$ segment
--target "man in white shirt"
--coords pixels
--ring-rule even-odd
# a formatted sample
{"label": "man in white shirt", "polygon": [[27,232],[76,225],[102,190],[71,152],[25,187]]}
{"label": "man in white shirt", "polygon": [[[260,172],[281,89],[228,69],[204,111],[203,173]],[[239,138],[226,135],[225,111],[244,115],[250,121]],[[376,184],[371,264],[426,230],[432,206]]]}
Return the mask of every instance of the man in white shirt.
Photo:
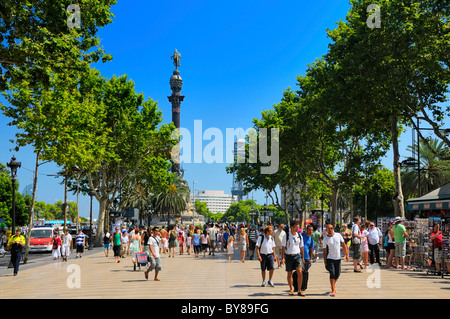
{"label": "man in white shirt", "polygon": [[208,233],[210,241],[210,249],[209,254],[210,256],[212,252],[212,254],[214,257],[215,255],[216,241],[217,229],[213,223],[208,229]]}
{"label": "man in white shirt", "polygon": [[330,296],[336,296],[336,283],[340,275],[341,267],[341,256],[340,247],[342,246],[344,252],[346,257],[346,261],[350,260],[349,259],[348,250],[343,238],[339,233],[335,233],[333,225],[328,224],[326,229],[327,233],[323,240],[323,252],[325,268],[329,271],[330,275],[330,281],[332,293],[331,292]]}
{"label": "man in white shirt", "polygon": [[261,265],[261,272],[263,281],[261,286],[266,286],[266,280],[265,282],[266,274],[266,270],[270,271],[269,272],[269,279],[268,284],[272,287],[274,287],[272,280],[274,269],[274,263],[277,259],[275,248],[276,247],[274,238],[272,236],[273,231],[272,226],[267,226],[264,230],[264,235],[259,236],[256,245],[256,249],[257,255]]}
{"label": "man in white shirt", "polygon": [[[282,242],[285,236],[286,236],[286,232],[284,230],[284,224],[280,224],[277,229],[274,233],[274,237],[276,246],[276,252],[278,256],[282,256]],[[282,267],[281,266],[281,259],[278,259],[278,268]]]}
{"label": "man in white shirt", "polygon": [[148,274],[150,271],[155,270],[155,271],[154,281],[160,281],[160,279],[158,279],[158,275],[162,268],[162,264],[161,262],[159,248],[161,239],[160,236],[160,232],[158,227],[154,227],[152,230],[152,236],[149,238],[148,243],[150,252],[149,256],[150,262],[148,267],[144,274],[145,274],[145,278],[148,280]]}
{"label": "man in white shirt", "polygon": [[[379,246],[382,242],[382,234],[378,227],[375,227],[375,226],[374,222],[370,222],[369,227],[366,231],[368,234],[367,239],[368,237],[369,254],[370,264],[374,264],[375,260],[381,267],[380,257],[379,250],[380,252]],[[375,254],[375,258],[374,257]]]}
{"label": "man in white shirt", "polygon": [[66,229],[63,239],[61,251],[62,257],[62,261],[66,261],[67,263],[67,257],[69,256],[72,245],[72,237],[70,234],[68,229]]}
{"label": "man in white shirt", "polygon": [[[282,243],[282,250],[281,254],[282,258],[281,263],[286,265],[287,279],[290,290],[289,295],[293,295],[294,291],[292,273],[295,270],[297,273],[297,277],[298,287],[302,287],[302,269],[304,262],[304,255],[303,240],[302,236],[298,232],[298,221],[293,221],[290,226],[290,230],[284,237]],[[300,290],[298,293],[301,296],[305,296],[304,292]]]}

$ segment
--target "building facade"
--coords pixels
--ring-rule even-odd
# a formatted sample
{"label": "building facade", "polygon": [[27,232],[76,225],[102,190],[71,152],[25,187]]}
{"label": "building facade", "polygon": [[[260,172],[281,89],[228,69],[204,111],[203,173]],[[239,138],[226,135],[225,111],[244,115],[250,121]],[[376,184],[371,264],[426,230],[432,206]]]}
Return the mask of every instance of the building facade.
{"label": "building facade", "polygon": [[224,191],[216,190],[198,190],[197,194],[191,195],[191,201],[198,201],[206,203],[209,210],[213,213],[225,213],[228,208],[229,208],[231,204],[235,203],[239,200],[237,196],[225,194]]}

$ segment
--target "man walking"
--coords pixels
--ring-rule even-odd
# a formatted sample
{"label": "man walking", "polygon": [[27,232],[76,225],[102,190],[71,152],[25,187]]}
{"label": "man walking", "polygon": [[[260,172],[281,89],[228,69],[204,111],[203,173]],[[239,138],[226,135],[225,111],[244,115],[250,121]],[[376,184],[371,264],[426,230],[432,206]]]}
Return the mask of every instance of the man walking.
{"label": "man walking", "polygon": [[307,290],[307,286],[309,277],[309,269],[311,266],[311,259],[313,255],[314,247],[314,241],[312,237],[313,231],[313,227],[311,224],[306,227],[306,232],[302,233],[304,257],[303,260],[303,267],[302,272],[303,276],[302,280],[301,291],[304,292]]}
{"label": "man walking", "polygon": [[274,286],[272,279],[274,271],[274,263],[277,259],[275,248],[275,242],[272,236],[273,230],[271,226],[267,226],[264,230],[264,234],[259,237],[256,246],[256,250],[258,258],[260,262],[261,268],[261,272],[263,281],[261,286],[266,286],[266,270],[270,271],[269,272],[269,279],[268,283],[271,287],[275,287]]}
{"label": "man walking", "polygon": [[[282,246],[282,251],[281,256],[282,260],[281,263],[286,265],[287,279],[290,290],[288,295],[294,295],[294,289],[293,285],[292,272],[295,270],[297,273],[297,280],[299,289],[302,285],[302,268],[304,260],[303,238],[298,232],[298,221],[293,221],[290,226],[290,230],[283,239]],[[306,296],[301,290],[297,293],[302,296]]]}
{"label": "man walking", "polygon": [[145,277],[148,281],[148,273],[153,270],[155,270],[154,282],[155,281],[160,281],[160,279],[158,279],[158,275],[162,268],[162,266],[159,249],[161,239],[160,236],[160,232],[158,227],[153,227],[152,232],[152,236],[149,238],[148,243],[149,248],[150,252],[149,256],[150,262],[148,267],[146,271],[145,272]]}
{"label": "man walking", "polygon": [[81,258],[84,251],[85,244],[85,240],[86,236],[85,235],[80,228],[77,236],[76,237],[76,257],[74,258]]}
{"label": "man walking", "polygon": [[402,269],[408,269],[405,265],[406,249],[406,240],[407,236],[409,239],[409,236],[404,225],[400,224],[402,223],[402,218],[397,216],[394,220],[395,225],[394,226],[392,230],[393,230],[395,241],[395,264],[396,264],[395,268],[399,268],[399,258],[402,265]]}
{"label": "man walking", "polygon": [[380,257],[380,248],[379,248],[382,242],[382,234],[378,227],[375,227],[375,223],[371,222],[370,221],[369,228],[366,230],[368,234],[369,258],[370,264],[374,264],[374,262],[378,263],[379,266],[381,266]]}
{"label": "man walking", "polygon": [[72,249],[72,237],[70,234],[68,229],[66,227],[65,233],[63,237],[62,245],[61,249],[62,261],[65,262],[63,261],[67,262],[67,259],[70,254],[70,250]]}
{"label": "man walking", "polygon": [[342,247],[346,257],[347,262],[349,259],[348,250],[343,238],[339,233],[335,233],[333,225],[328,224],[326,229],[327,233],[324,237],[323,242],[323,252],[325,268],[329,271],[330,275],[330,282],[332,293],[329,295],[334,297],[336,294],[336,283],[340,275],[341,269],[341,256],[340,247]]}
{"label": "man walking", "polygon": [[249,245],[249,252],[250,258],[248,259],[252,260],[254,256],[254,252],[256,247],[256,243],[258,238],[258,236],[255,224],[252,224],[250,230],[248,231]]}
{"label": "man walking", "polygon": [[319,258],[319,255],[318,255],[321,244],[322,246],[322,241],[320,232],[318,232],[317,228],[318,227],[314,225],[313,227],[313,231],[312,238],[314,242],[314,249],[312,258],[312,262],[316,262]]}
{"label": "man walking", "polygon": [[7,247],[9,247],[11,251],[11,262],[13,266],[14,270],[14,276],[17,276],[19,269],[20,259],[21,261],[22,255],[22,248],[24,247],[25,243],[25,239],[23,235],[21,235],[21,231],[19,227],[18,226],[15,230],[15,235],[12,235],[9,240],[7,244]]}
{"label": "man walking", "polygon": [[[274,237],[276,246],[276,252],[277,256],[282,256],[282,244],[283,240],[286,235],[286,233],[284,230],[284,224],[279,224],[281,225],[278,225],[277,229],[274,233]],[[278,268],[282,267],[281,266],[281,261],[279,258],[277,262],[278,264]]]}
{"label": "man walking", "polygon": [[361,232],[359,226],[360,222],[360,218],[355,216],[354,220],[354,224],[352,226],[352,240],[353,256],[354,272],[358,272],[361,273],[361,270],[358,269],[359,261],[361,258],[361,240],[365,237],[361,235]]}

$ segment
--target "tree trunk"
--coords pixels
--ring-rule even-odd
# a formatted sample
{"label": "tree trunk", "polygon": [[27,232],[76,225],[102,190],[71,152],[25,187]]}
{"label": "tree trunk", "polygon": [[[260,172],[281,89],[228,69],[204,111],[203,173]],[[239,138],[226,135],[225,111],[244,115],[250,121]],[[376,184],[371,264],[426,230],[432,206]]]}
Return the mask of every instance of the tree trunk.
{"label": "tree trunk", "polygon": [[28,232],[26,238],[26,242],[24,260],[24,264],[26,264],[28,260],[29,249],[30,245],[30,241],[31,231],[33,224],[34,207],[36,194],[37,184],[38,169],[39,163],[39,153],[36,154],[35,172],[33,180],[33,184],[32,197],[29,210],[29,219]]}
{"label": "tree trunk", "polygon": [[338,191],[337,187],[333,187],[332,190],[331,199],[330,197],[331,205],[331,224],[335,226],[336,224],[337,205]]}
{"label": "tree trunk", "polygon": [[404,206],[401,179],[401,175],[399,163],[400,157],[398,146],[398,139],[399,135],[397,122],[398,122],[397,116],[391,116],[391,132],[392,136],[393,158],[394,177],[395,189],[395,193],[393,197],[393,202],[395,214],[397,216],[405,217],[405,213]]}

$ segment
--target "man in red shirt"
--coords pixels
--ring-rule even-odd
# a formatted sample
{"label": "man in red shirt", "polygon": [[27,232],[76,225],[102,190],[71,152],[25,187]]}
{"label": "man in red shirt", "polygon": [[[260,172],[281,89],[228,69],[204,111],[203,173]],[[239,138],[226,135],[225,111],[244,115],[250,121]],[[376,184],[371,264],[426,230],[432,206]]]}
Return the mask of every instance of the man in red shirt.
{"label": "man in red shirt", "polygon": [[[442,259],[442,233],[440,229],[440,224],[435,224],[434,227],[433,231],[430,238],[433,240],[434,254],[434,256],[436,271],[440,274],[441,263]],[[450,272],[450,262],[446,261],[447,271]]]}

